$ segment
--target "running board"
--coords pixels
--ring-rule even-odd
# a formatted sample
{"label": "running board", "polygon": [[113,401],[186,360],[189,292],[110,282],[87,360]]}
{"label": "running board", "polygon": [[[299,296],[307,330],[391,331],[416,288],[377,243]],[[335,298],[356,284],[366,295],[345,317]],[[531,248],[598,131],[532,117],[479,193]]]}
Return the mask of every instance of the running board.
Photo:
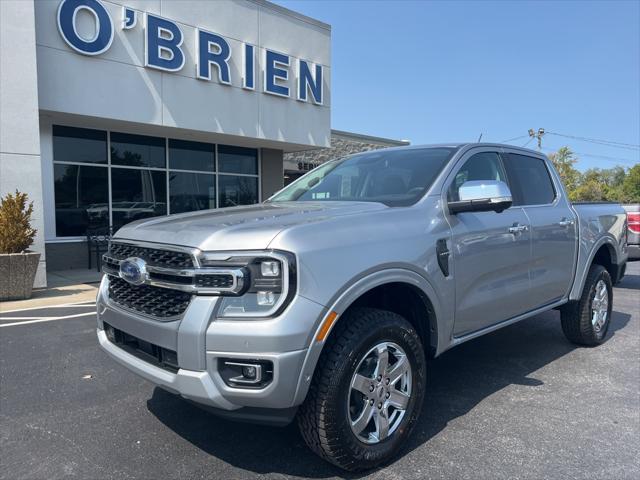
{"label": "running board", "polygon": [[567,303],[567,299],[561,299],[557,301],[538,308],[529,312],[495,324],[459,337],[453,337],[452,346],[456,346],[467,341],[491,332],[526,319],[557,307]]}

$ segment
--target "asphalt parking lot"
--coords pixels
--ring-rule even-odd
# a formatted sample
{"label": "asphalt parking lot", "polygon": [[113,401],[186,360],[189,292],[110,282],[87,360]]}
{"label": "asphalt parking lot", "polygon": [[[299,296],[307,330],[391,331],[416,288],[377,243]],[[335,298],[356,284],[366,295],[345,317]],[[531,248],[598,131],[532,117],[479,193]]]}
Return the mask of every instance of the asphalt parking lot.
{"label": "asphalt parking lot", "polygon": [[[408,479],[437,478],[475,479],[528,478],[640,478],[640,261],[629,265],[627,276],[615,289],[614,312],[607,342],[598,348],[576,348],[563,338],[557,312],[546,313],[460,346],[430,363],[427,398],[422,419],[410,444],[395,462],[375,472],[350,478]],[[5,479],[70,477],[99,479],[152,478],[339,478],[345,474],[320,460],[307,449],[293,424],[283,429],[234,423],[217,418],[142,380],[106,357],[97,346],[92,304],[0,314],[0,477]]]}

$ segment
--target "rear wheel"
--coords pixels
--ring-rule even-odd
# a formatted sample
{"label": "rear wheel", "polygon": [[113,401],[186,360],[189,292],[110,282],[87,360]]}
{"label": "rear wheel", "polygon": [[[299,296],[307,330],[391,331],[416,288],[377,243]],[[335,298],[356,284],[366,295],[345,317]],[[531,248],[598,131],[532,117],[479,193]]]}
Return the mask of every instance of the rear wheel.
{"label": "rear wheel", "polygon": [[609,326],[611,317],[613,297],[612,283],[610,275],[603,266],[595,264],[590,267],[580,300],[571,302],[561,310],[561,321],[564,334],[572,342],[580,345],[593,346],[601,344],[605,339]]}
{"label": "rear wheel", "polygon": [[425,357],[420,338],[409,322],[395,313],[367,308],[357,308],[347,313],[338,326],[322,353],[307,398],[298,413],[298,422],[302,435],[309,447],[319,455],[337,466],[352,471],[369,469],[388,461],[395,455],[411,432],[419,415],[423,401],[426,377]]}

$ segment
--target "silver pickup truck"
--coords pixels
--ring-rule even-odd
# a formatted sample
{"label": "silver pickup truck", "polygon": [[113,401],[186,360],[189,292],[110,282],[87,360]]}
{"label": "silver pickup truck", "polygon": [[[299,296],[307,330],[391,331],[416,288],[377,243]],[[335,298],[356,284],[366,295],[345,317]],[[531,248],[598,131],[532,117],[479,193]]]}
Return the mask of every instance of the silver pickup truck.
{"label": "silver pickup truck", "polygon": [[625,212],[618,204],[571,205],[551,162],[538,152],[504,145],[475,143],[393,148],[358,154],[325,163],[260,204],[147,219],[129,224],[118,230],[103,261],[104,274],[97,300],[99,344],[113,359],[161,387],[220,414],[251,421],[285,424],[296,418],[307,445],[325,459],[347,470],[367,470],[394,457],[418,421],[427,388],[427,358],[435,357],[454,346],[550,309],[558,308],[565,337],[576,344],[594,346],[604,342],[610,322],[613,299],[612,285],[623,276],[627,258]]}

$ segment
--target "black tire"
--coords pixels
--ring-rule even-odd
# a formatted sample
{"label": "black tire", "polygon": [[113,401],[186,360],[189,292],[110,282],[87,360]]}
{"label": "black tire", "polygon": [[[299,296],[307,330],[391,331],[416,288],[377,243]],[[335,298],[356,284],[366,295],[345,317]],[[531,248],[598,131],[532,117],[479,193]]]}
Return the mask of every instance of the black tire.
{"label": "black tire", "polygon": [[[411,433],[419,416],[423,402],[426,380],[426,360],[420,337],[408,321],[392,312],[368,308],[356,308],[347,312],[336,327],[322,353],[315,371],[306,400],[299,410],[297,418],[300,431],[307,445],[321,457],[343,469],[351,471],[367,470],[389,461],[397,453]],[[395,431],[379,443],[367,444],[351,430],[349,407],[352,377],[363,359],[371,349],[382,342],[391,342],[402,348],[411,368],[411,375],[406,374],[406,378],[411,378],[411,391],[404,415],[398,422]]]}
{"label": "black tire", "polygon": [[[570,302],[561,309],[561,321],[562,329],[567,339],[576,344],[586,346],[594,346],[604,343],[611,319],[613,298],[612,280],[607,270],[601,265],[593,264],[588,273],[580,300]],[[607,293],[607,314],[604,324],[598,328],[592,321],[593,311],[592,307],[597,286],[600,281],[605,282]]]}

